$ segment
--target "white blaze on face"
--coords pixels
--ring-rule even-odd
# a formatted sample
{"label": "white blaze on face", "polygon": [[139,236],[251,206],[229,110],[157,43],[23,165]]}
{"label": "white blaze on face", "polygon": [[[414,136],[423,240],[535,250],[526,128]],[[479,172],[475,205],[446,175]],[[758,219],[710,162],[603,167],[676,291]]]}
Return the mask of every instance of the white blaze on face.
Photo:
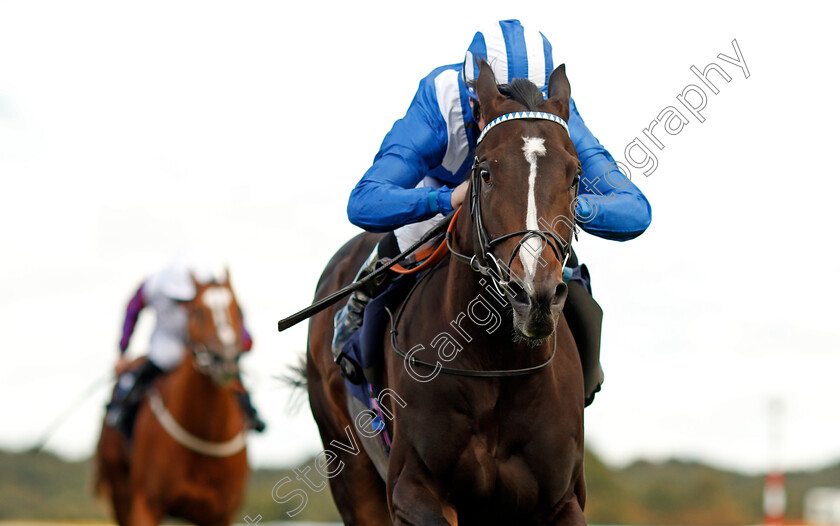
{"label": "white blaze on face", "polygon": [[228,315],[232,297],[231,291],[224,287],[218,286],[209,288],[203,293],[202,300],[205,305],[211,312],[220,342],[226,347],[232,347],[236,342],[236,334]]}
{"label": "white blaze on face", "polygon": [[[545,156],[546,152],[543,138],[535,137],[523,137],[524,144],[522,149],[526,160],[529,164],[528,193],[526,224],[526,230],[539,230],[535,196],[535,191],[537,172],[537,157]],[[519,256],[526,273],[528,282],[532,281],[536,271],[537,259],[541,254],[543,247],[541,240],[535,237],[529,237],[519,251]]]}

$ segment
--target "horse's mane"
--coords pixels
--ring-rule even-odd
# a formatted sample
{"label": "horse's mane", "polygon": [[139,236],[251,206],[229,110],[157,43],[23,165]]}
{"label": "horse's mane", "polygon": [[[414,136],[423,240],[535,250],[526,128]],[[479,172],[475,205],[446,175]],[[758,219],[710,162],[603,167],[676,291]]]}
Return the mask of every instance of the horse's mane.
{"label": "horse's mane", "polygon": [[538,87],[528,79],[516,78],[508,84],[499,86],[500,93],[525,106],[528,111],[536,110],[538,106],[544,102],[544,98],[542,93]]}

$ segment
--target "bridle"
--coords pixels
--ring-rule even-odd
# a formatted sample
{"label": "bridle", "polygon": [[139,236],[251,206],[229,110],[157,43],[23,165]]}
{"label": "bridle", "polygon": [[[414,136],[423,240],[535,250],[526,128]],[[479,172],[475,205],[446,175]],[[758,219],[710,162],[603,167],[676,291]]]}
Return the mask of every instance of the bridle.
{"label": "bridle", "polygon": [[[193,366],[196,371],[218,383],[219,385],[223,385],[228,381],[238,377],[239,373],[239,362],[242,352],[237,352],[235,356],[228,356],[227,352],[212,348],[203,341],[194,341],[190,339],[187,344],[187,346],[193,357]],[[189,316],[194,316],[196,310],[201,308],[194,304],[189,304],[187,311]],[[199,300],[197,295],[195,301]]]}
{"label": "bridle", "polygon": [[[523,244],[532,237],[536,237],[549,245],[557,258],[565,265],[571,252],[571,240],[567,243],[552,231],[527,229],[513,232],[494,238],[489,235],[484,224],[481,210],[480,191],[481,186],[478,151],[476,155],[471,170],[470,198],[476,254],[472,256],[462,254],[453,249],[451,236],[454,229],[454,217],[445,234],[446,244],[452,256],[457,260],[467,264],[475,271],[489,277],[500,296],[504,298],[504,293],[510,282],[510,265]],[[390,321],[390,331],[391,343],[395,353],[404,359],[407,364],[424,366],[445,374],[472,377],[508,377],[532,374],[544,369],[549,366],[556,354],[557,348],[557,336],[555,331],[552,352],[546,360],[535,366],[515,369],[493,370],[478,370],[443,367],[439,362],[435,364],[417,359],[400,348],[398,341],[398,327],[408,300],[404,300],[395,317],[386,306]],[[478,138],[476,149],[489,131],[501,123],[519,119],[538,119],[552,121],[562,126],[568,132],[568,127],[565,121],[558,116],[543,112],[519,112],[502,115],[486,126]],[[494,247],[506,240],[517,236],[521,237],[510,257],[507,267],[493,253]],[[579,174],[570,188],[574,188],[576,199],[579,191]],[[421,282],[422,278],[414,284],[408,295],[410,298]]]}
{"label": "bridle", "polygon": [[[571,240],[565,241],[552,231],[527,229],[516,231],[494,238],[488,233],[483,220],[480,196],[481,189],[480,166],[478,148],[489,131],[500,124],[514,120],[546,120],[559,124],[569,133],[568,125],[560,116],[544,112],[527,111],[505,114],[495,119],[485,126],[478,138],[476,145],[476,153],[470,173],[470,204],[476,252],[472,257],[458,252],[452,247],[451,229],[447,231],[445,239],[449,250],[454,258],[469,265],[473,270],[489,277],[500,296],[504,297],[511,280],[511,266],[516,255],[528,240],[535,237],[540,239],[544,246],[548,245],[565,268],[571,252]],[[507,240],[518,236],[521,236],[506,265],[493,254],[494,247]],[[579,192],[579,175],[577,175],[570,189],[574,188],[576,200]]]}
{"label": "bridle", "polygon": [[235,357],[231,360],[223,356],[223,352],[214,351],[209,349],[204,343],[194,342],[190,342],[189,348],[193,356],[193,365],[197,372],[212,379],[221,385],[239,375],[239,361],[241,357],[241,353],[237,353]]}

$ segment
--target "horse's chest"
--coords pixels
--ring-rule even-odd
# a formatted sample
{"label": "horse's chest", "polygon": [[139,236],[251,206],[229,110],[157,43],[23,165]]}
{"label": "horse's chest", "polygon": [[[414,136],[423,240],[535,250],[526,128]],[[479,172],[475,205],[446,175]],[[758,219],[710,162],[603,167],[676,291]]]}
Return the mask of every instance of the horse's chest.
{"label": "horse's chest", "polygon": [[434,435],[424,434],[424,445],[434,444],[438,447],[418,448],[425,464],[448,479],[449,491],[460,496],[460,500],[474,503],[476,508],[484,507],[507,511],[518,510],[523,513],[549,508],[568,494],[579,467],[582,449],[577,433],[571,431],[569,423],[550,412],[543,411],[539,403],[518,407],[517,411],[506,412],[503,404],[486,402],[486,408],[480,400],[471,400],[472,411],[439,420],[440,431]]}
{"label": "horse's chest", "polygon": [[533,443],[518,436],[507,440],[504,433],[497,437],[475,434],[471,436],[459,454],[453,470],[453,487],[474,498],[504,501],[507,507],[535,508],[539,500],[553,501],[566,493],[571,483],[574,465],[569,460],[576,458],[574,444],[567,444],[564,448],[559,442]]}
{"label": "horse's chest", "polygon": [[241,501],[248,469],[230,466],[227,459],[204,459],[203,463],[185,471],[179,479],[174,489],[170,512],[176,516],[184,518],[196,523],[207,522],[215,522],[230,515]]}

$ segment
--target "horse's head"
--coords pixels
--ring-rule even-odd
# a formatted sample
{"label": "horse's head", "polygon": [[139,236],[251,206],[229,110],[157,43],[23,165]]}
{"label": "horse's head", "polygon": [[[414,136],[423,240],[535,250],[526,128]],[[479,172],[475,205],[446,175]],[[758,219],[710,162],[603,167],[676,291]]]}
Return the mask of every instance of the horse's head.
{"label": "horse's head", "polygon": [[219,384],[224,384],[238,376],[239,372],[238,361],[243,350],[243,340],[242,315],[230,284],[229,276],[226,270],[223,282],[200,283],[191,275],[196,293],[194,299],[186,303],[188,314],[188,344],[192,352],[194,364],[198,371],[206,375]]}
{"label": "horse's head", "polygon": [[[534,83],[526,80],[516,80],[502,90],[497,85],[490,66],[482,61],[476,85],[481,116],[486,125],[479,140],[472,176],[470,206],[475,230],[474,247],[480,264],[489,270],[497,285],[505,294],[512,305],[514,328],[521,337],[532,342],[542,341],[553,333],[567,295],[567,287],[563,280],[563,269],[574,233],[574,209],[581,167],[566,124],[569,117],[570,88],[563,64],[550,75],[547,101]],[[532,112],[523,116],[517,112]]]}

